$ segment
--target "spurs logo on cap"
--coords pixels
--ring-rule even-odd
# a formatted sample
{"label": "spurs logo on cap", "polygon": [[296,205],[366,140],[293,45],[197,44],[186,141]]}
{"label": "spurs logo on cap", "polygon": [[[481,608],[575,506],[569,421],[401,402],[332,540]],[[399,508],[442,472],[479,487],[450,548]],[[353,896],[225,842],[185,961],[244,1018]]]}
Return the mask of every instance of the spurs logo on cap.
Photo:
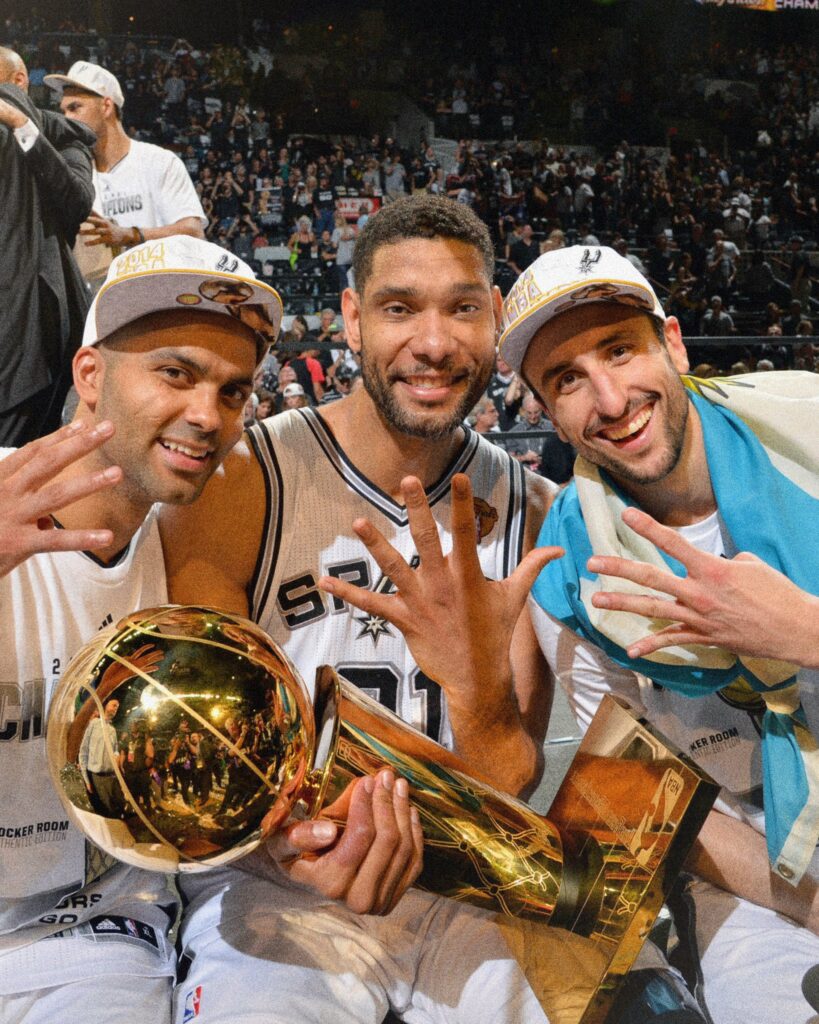
{"label": "spurs logo on cap", "polygon": [[600,249],[593,250],[586,248],[582,255],[578,269],[578,272],[582,274],[589,274],[597,263],[600,261],[602,254]]}

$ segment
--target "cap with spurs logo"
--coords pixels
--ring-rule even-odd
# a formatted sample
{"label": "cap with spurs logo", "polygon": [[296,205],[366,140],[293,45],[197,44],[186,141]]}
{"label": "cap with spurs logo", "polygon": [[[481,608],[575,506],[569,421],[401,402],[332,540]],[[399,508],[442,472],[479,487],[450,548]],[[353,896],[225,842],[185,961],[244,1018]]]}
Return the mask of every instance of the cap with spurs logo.
{"label": "cap with spurs logo", "polygon": [[93,301],[85,323],[83,345],[95,345],[123,326],[151,313],[185,308],[231,315],[255,331],[264,350],[275,340],[281,322],[282,304],[279,294],[263,281],[258,280],[248,265],[220,246],[188,236],[177,235],[143,243],[125,251],[112,261],[105,282]]}
{"label": "cap with spurs logo", "polygon": [[606,301],[630,305],[664,321],[666,315],[651,285],[629,260],[608,247],[573,246],[544,253],[522,273],[504,301],[499,354],[515,371],[520,372],[527,349],[534,335],[547,321],[565,311],[585,303]]}

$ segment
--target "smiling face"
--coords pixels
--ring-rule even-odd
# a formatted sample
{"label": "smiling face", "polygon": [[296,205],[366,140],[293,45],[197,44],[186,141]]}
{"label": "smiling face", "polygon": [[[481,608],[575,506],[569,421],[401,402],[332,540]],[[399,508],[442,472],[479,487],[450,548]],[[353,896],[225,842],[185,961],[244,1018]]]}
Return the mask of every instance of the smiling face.
{"label": "smiling face", "polygon": [[569,441],[587,460],[605,469],[629,491],[629,485],[651,485],[664,479],[677,466],[687,441],[689,402],[679,374],[689,368],[677,321],[670,317],[665,326],[665,344],[660,342],[650,317],[615,303],[589,303],[552,318],[534,336],[523,363],[523,374],[544,402],[562,439]]}
{"label": "smiling face", "polygon": [[433,439],[448,436],[460,425],[486,387],[493,368],[496,330],[500,313],[500,295],[487,278],[481,254],[472,244],[451,239],[411,238],[380,246],[373,254],[372,266],[362,293],[346,291],[342,300],[349,347],[360,356],[364,385],[384,422],[402,434]]}
{"label": "smiling face", "polygon": [[257,352],[252,331],[234,319],[220,314],[175,311],[147,316],[122,329],[100,348],[82,348],[75,358],[75,382],[82,401],[94,412],[95,420],[110,419],[116,427],[114,436],[99,452],[104,464],[122,466],[123,476],[120,493],[137,506],[149,506],[155,502],[186,503],[193,501],[242,432],[242,409],[251,389]]}

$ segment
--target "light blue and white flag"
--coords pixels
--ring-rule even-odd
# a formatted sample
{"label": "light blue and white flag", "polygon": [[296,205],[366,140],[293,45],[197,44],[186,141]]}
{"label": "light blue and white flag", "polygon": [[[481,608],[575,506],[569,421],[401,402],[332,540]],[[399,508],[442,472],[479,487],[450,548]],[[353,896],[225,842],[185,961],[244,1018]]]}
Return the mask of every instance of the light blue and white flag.
{"label": "light blue and white flag", "polygon": [[[651,563],[684,577],[685,568],[625,525],[620,514],[631,503],[605,472],[579,456],[573,482],[559,494],[542,529],[538,544],[564,546],[566,556],[547,565],[533,587],[533,595],[542,608],[625,667],[641,673],[667,688],[695,699],[742,681],[764,699],[766,707],[762,722],[763,791],[769,857],[777,873],[795,885],[804,874],[819,839],[819,751],[801,706],[796,666],[775,660],[739,656],[714,646],[672,646],[641,659],[629,659],[625,649],[640,637],[668,626],[668,620],[648,620],[639,615],[594,608],[591,594],[605,589],[639,593],[656,593],[631,582],[592,574],[585,565],[592,555],[616,556]],[[756,555],[810,594],[819,594],[819,376],[795,371],[713,379],[683,378],[702,423],[708,469],[721,518],[736,548]]]}

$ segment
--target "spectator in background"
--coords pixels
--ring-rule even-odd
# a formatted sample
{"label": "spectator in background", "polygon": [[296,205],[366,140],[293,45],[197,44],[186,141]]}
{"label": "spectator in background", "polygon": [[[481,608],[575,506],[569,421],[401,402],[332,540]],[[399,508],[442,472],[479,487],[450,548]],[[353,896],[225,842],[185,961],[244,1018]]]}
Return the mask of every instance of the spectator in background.
{"label": "spectator in background", "polygon": [[291,266],[308,263],[316,240],[309,217],[300,216],[297,221],[296,228],[288,240],[287,244],[291,254]]}
{"label": "spectator in background", "polygon": [[743,278],[741,291],[751,302],[755,307],[762,308],[770,301],[777,287],[776,279],[770,264],[766,259],[762,250],[755,250],[751,257],[751,263]]}
{"label": "spectator in background", "polygon": [[808,308],[812,289],[810,273],[810,261],[808,255],[804,252],[803,245],[804,240],[801,235],[795,234],[790,237],[791,256],[789,270],[789,283],[792,299],[800,302],[803,308]]}
{"label": "spectator in background", "polygon": [[496,362],[496,368],[489,382],[486,393],[495,404],[499,419],[500,429],[504,431],[511,429],[517,419],[524,393],[524,385],[520,379],[502,358],[498,356]]}
{"label": "spectator in background", "polygon": [[736,260],[738,256],[738,251],[732,242],[723,240],[722,231],[714,231],[714,246],[709,252],[708,256],[706,282],[709,290],[716,292],[726,300],[733,292],[737,273]]}
{"label": "spectator in background", "polygon": [[267,390],[261,389],[257,392],[258,402],[254,411],[254,418],[257,420],[262,420],[267,418],[274,414],[275,410],[275,395]]}
{"label": "spectator in background", "polygon": [[734,333],[734,323],[730,315],[724,311],[721,295],[716,294],[711,297],[710,307],[703,316],[700,323],[700,334],[709,337],[721,337],[728,336]]}
{"label": "spectator in background", "polygon": [[346,397],[351,393],[354,381],[359,375],[346,365],[342,364],[335,369],[331,380],[331,384],[325,392],[318,405],[324,405],[342,398]]}
{"label": "spectator in background", "polygon": [[478,401],[467,416],[467,422],[477,434],[495,433],[499,432],[497,408],[492,400],[484,394]]}
{"label": "spectator in background", "polygon": [[649,278],[666,289],[670,288],[673,265],[673,257],[669,249],[669,241],[666,234],[663,232],[656,235],[653,246],[648,250],[646,257],[646,265]]}
{"label": "spectator in background", "polygon": [[540,455],[543,438],[529,438],[525,435],[543,431],[545,420],[541,406],[535,397],[530,393],[522,399],[520,420],[512,427],[510,433],[523,436],[518,439],[504,441],[504,447],[512,456],[534,472],[538,472],[540,468]]}
{"label": "spectator in background", "polygon": [[283,401],[283,411],[285,412],[294,409],[304,408],[310,405],[310,401],[306,395],[303,387],[297,383],[292,383],[285,386],[282,393]]}
{"label": "spectator in background", "polygon": [[518,276],[540,255],[540,248],[538,242],[533,239],[533,230],[531,224],[526,223],[521,226],[519,238],[510,246],[508,263]]}
{"label": "spectator in background", "polygon": [[291,366],[286,364],[280,368],[274,395],[274,404],[273,408],[274,414],[284,411],[284,389],[290,384],[297,383],[297,377],[295,369]]}
{"label": "spectator in background", "polygon": [[337,289],[340,294],[348,285],[348,276],[352,258],[356,235],[356,228],[349,223],[341,212],[337,211],[334,216],[334,229],[331,237],[336,247],[336,259],[335,263],[337,280]]}
{"label": "spectator in background", "polygon": [[803,310],[802,303],[797,299],[792,299],[789,306],[789,311],[782,319],[781,323],[783,336],[792,337],[797,335],[799,326],[803,319]]}
{"label": "spectator in background", "polygon": [[317,187],[313,190],[312,199],[314,218],[314,231],[319,237],[325,231],[332,233],[334,226],[335,191],[331,184],[329,176],[325,171],[319,175]]}
{"label": "spectator in background", "polygon": [[401,162],[397,152],[385,159],[382,165],[384,180],[385,199],[391,202],[398,198],[405,193],[405,186],[407,175],[406,169]]}
{"label": "spectator in background", "polygon": [[71,359],[80,342],[88,303],[87,293],[71,251],[78,228],[92,208],[93,196],[91,147],[94,143],[93,132],[54,113],[37,111],[27,95],[28,79],[25,64],[16,52],[0,47],[0,178],[3,194],[3,214],[0,218],[0,250],[3,254],[0,284],[3,305],[0,323],[0,447],[18,447],[58,428],[63,402],[71,384]]}
{"label": "spectator in background", "polygon": [[735,197],[731,199],[729,207],[723,213],[723,230],[726,238],[733,243],[741,250],[745,248],[747,233],[750,221],[749,211],[741,206],[739,198]]}
{"label": "spectator in background", "polygon": [[66,75],[52,74],[45,77],[46,84],[61,94],[60,107],[65,116],[88,126],[98,137],[93,149],[95,169],[95,209],[80,232],[89,246],[108,246],[111,259],[116,250],[142,242],[181,234],[203,239],[207,221],[197,194],[181,160],[169,150],[130,138],[124,130],[121,118],[124,99],[118,80],[108,70],[85,61],[73,63]]}

